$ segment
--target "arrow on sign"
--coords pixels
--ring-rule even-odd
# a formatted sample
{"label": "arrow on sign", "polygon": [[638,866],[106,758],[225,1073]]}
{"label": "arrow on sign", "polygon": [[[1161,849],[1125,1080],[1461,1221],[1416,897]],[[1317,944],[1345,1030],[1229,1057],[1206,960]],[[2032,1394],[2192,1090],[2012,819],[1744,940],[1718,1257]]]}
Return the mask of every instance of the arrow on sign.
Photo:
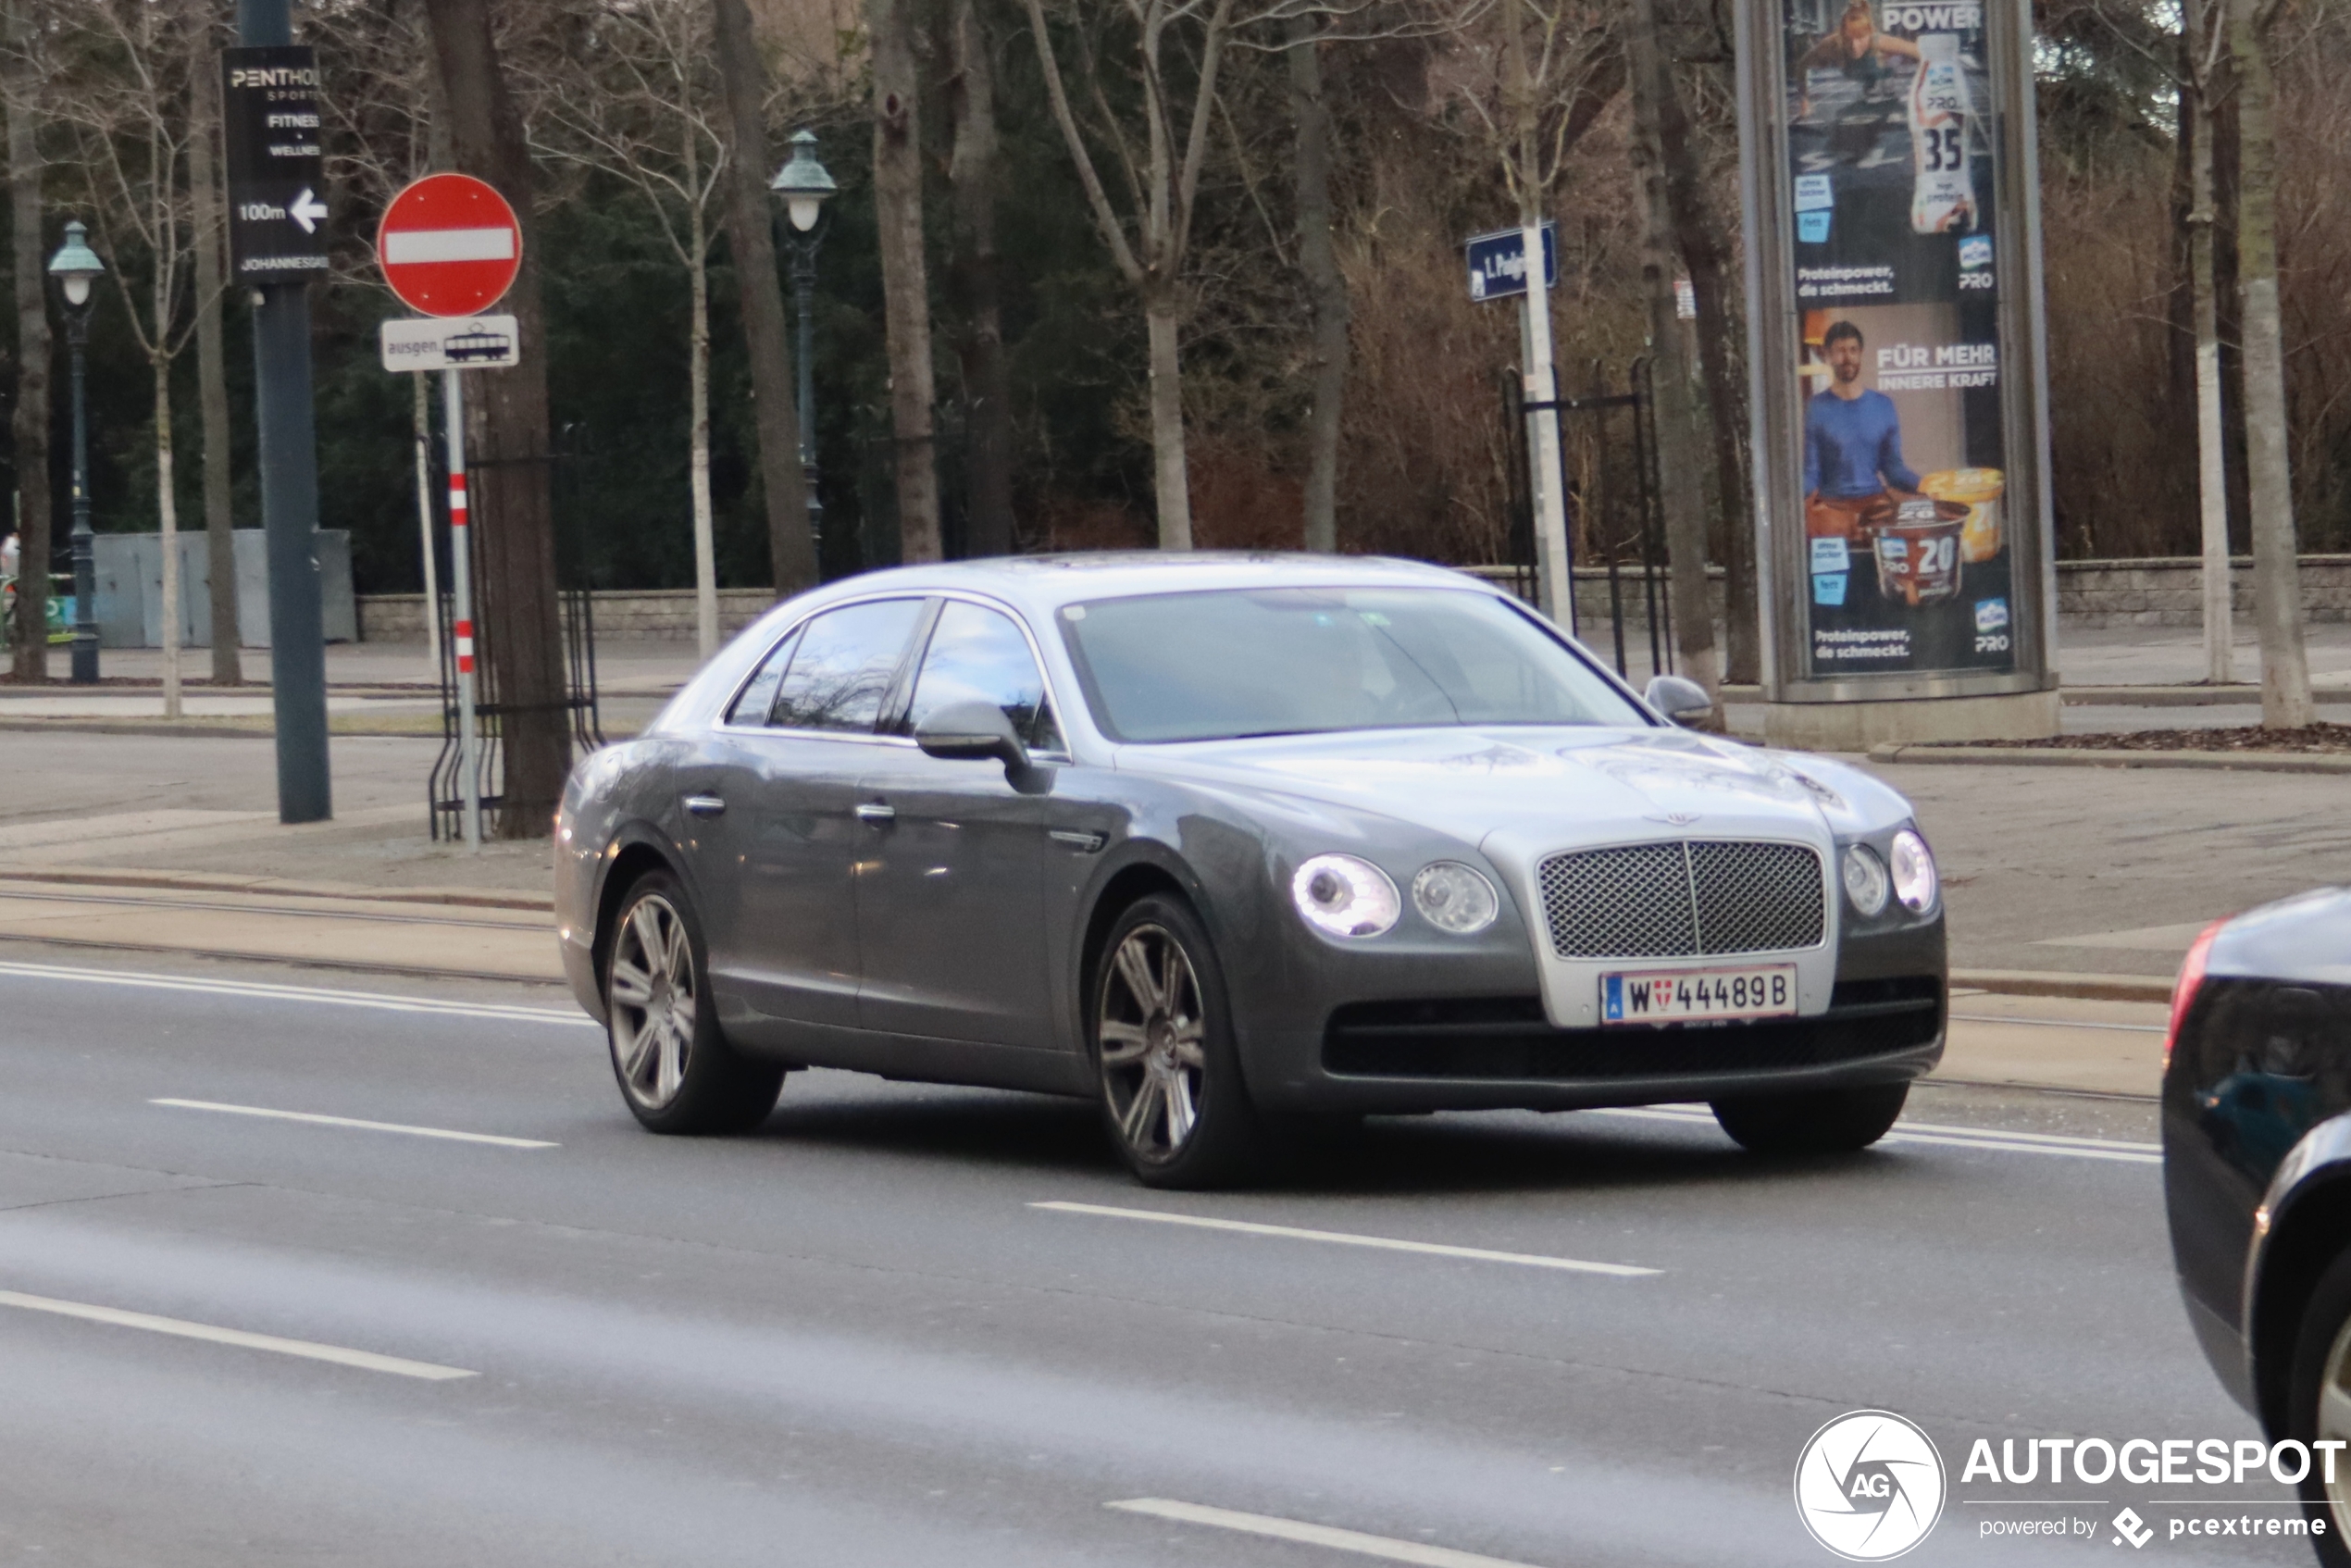
{"label": "arrow on sign", "polygon": [[318,201],[310,188],[305,186],[289,208],[290,217],[307,233],[316,233],[317,222],[329,217],[329,209],[323,202]]}

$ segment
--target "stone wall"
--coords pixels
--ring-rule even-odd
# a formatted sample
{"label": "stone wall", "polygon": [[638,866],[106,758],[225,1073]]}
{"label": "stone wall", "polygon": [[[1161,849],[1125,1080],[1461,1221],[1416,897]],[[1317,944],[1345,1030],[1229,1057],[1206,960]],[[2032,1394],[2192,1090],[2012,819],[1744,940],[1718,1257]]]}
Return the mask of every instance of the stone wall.
{"label": "stone wall", "polygon": [[[2077,627],[2139,626],[2192,628],[2200,625],[2200,563],[2195,558],[2061,561],[2058,566],[2059,614],[2065,624]],[[600,591],[595,597],[595,622],[599,639],[690,641],[696,633],[692,591]],[[2301,579],[2307,618],[2313,622],[2351,623],[2351,554],[2304,555]],[[368,641],[423,641],[422,594],[360,595],[357,604],[360,638]],[[774,603],[766,589],[728,589],[719,591],[721,635],[731,635]],[[1575,572],[1578,617],[1588,628],[1609,623],[1609,586],[1605,570],[1581,567]],[[1646,626],[1642,576],[1634,568],[1620,571],[1619,583],[1629,633]],[[2233,591],[2236,616],[2248,627],[2253,611],[2252,566],[2249,556],[2233,562]],[[1473,568],[1477,574],[1532,597],[1531,576],[1505,567]],[[1719,566],[1708,574],[1718,620],[1723,609],[1723,576]]]}

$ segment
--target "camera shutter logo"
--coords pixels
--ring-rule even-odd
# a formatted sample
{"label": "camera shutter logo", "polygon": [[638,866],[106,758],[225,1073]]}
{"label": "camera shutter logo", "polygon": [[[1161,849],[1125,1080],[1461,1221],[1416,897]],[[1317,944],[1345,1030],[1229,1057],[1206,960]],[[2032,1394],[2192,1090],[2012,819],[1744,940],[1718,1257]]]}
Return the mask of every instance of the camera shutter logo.
{"label": "camera shutter logo", "polygon": [[1841,1416],[1820,1427],[1807,1443],[1797,1464],[1794,1488],[1798,1515],[1815,1540],[1836,1556],[1854,1562],[1883,1562],[1903,1555],[1926,1537],[1939,1518],[1946,1500],[1947,1477],[1941,1458],[1931,1439],[1915,1424],[1886,1411],[1860,1411]]}

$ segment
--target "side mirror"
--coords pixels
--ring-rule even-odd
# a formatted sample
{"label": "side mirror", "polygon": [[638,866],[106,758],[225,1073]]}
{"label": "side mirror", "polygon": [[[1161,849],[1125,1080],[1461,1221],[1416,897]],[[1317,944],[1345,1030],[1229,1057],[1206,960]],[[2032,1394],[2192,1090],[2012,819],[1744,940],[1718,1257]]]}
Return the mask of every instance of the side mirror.
{"label": "side mirror", "polygon": [[1703,687],[1686,678],[1671,675],[1658,675],[1648,682],[1643,696],[1649,705],[1677,724],[1686,724],[1712,713],[1715,704]]}
{"label": "side mirror", "polygon": [[1001,709],[988,703],[969,702],[951,704],[926,718],[915,729],[914,740],[927,755],[950,760],[976,760],[993,758],[1001,761],[1009,771],[1026,770],[1030,762],[1025,746]]}

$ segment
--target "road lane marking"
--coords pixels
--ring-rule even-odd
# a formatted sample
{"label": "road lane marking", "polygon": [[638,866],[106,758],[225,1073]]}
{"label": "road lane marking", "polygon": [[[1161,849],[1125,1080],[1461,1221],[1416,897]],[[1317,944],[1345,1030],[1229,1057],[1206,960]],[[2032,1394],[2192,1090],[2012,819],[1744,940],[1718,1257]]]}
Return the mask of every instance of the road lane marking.
{"label": "road lane marking", "polygon": [[0,1289],[0,1305],[237,1347],[258,1350],[397,1375],[439,1382],[479,1375],[473,1371],[315,1342],[249,1332],[145,1313]]}
{"label": "road lane marking", "polygon": [[594,1027],[602,1027],[576,1009],[533,1007],[510,1004],[452,1002],[437,999],[277,984],[6,962],[0,962],[0,975],[214,995],[243,999],[292,1001],[417,1014]]}
{"label": "road lane marking", "polygon": [[1160,1211],[1055,1201],[1029,1202],[1029,1208],[1051,1212],[1153,1222],[1260,1236],[1371,1248],[1461,1259],[1628,1277],[1661,1275],[1661,1269],[1535,1254],[1528,1254],[1192,1215]]}
{"label": "road lane marking", "polygon": [[1426,1568],[1531,1568],[1526,1564],[1447,1548],[1260,1514],[1238,1512],[1163,1499],[1144,1498],[1105,1502],[1108,1509],[1308,1544]]}
{"label": "road lane marking", "polygon": [[[2051,1154],[2132,1164],[2160,1164],[2160,1144],[1904,1121],[1885,1136],[1885,1141],[1914,1143],[1935,1146]],[[1664,1106],[1599,1108],[1596,1114],[1663,1121],[1680,1125],[1716,1125],[1710,1110]]]}
{"label": "road lane marking", "polygon": [[172,1098],[158,1098],[148,1101],[153,1105],[288,1121],[521,1149],[545,1149],[561,1147],[556,1142],[343,1117],[326,1114]]}
{"label": "road lane marking", "polygon": [[2167,1026],[2099,1021],[2044,1019],[1998,1015],[1981,1015],[1950,1014],[1951,1021],[2068,1029],[2088,1029],[2160,1034],[2168,1032]]}

